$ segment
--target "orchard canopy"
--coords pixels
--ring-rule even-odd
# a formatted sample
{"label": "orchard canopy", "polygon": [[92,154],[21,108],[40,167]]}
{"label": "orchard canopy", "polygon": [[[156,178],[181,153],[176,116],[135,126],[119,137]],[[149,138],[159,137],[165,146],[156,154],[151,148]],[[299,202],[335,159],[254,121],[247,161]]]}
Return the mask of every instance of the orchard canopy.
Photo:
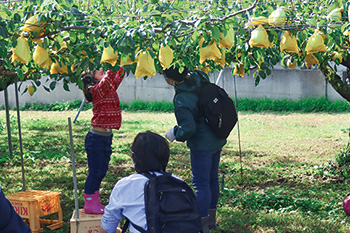
{"label": "orchard canopy", "polygon": [[271,69],[278,63],[293,69],[297,66],[317,66],[336,91],[345,99],[350,101],[350,89],[336,73],[339,63],[350,69],[349,43],[350,27],[350,2],[339,0],[292,0],[288,1],[246,0],[235,1],[227,0],[100,0],[77,1],[73,0],[62,1],[57,0],[10,0],[2,2],[0,16],[0,90],[4,90],[10,84],[27,80],[32,80],[31,84],[19,87],[23,93],[28,90],[32,95],[40,84],[41,77],[48,77],[49,85],[43,87],[48,91],[54,90],[57,81],[62,80],[67,91],[69,83],[76,83],[81,89],[83,84],[80,79],[82,71],[92,70],[99,67],[115,70],[122,66],[137,77],[147,78],[159,73],[172,64],[182,69],[185,65],[191,69],[200,69],[206,72],[218,71],[226,67],[231,67],[232,73],[242,76],[252,73],[256,85],[271,74]]}

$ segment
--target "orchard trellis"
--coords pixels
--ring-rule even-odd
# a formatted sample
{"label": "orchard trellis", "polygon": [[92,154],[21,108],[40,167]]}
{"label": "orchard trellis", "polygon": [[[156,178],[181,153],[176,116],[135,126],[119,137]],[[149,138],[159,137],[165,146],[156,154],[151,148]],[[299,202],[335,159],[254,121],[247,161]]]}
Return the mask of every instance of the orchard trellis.
{"label": "orchard trellis", "polygon": [[63,80],[65,89],[68,90],[68,83],[76,83],[81,89],[82,85],[80,78],[81,71],[100,67],[116,69],[121,65],[129,72],[134,73],[136,77],[149,77],[171,64],[192,69],[198,68],[211,72],[222,69],[227,66],[232,67],[232,73],[242,75],[252,72],[256,85],[270,74],[273,67],[279,62],[288,67],[317,65],[333,87],[343,98],[350,101],[350,89],[336,73],[338,63],[350,68],[349,51],[349,20],[348,15],[349,3],[341,1],[225,1],[160,1],[156,0],[148,1],[125,0],[115,1],[56,1],[52,0],[38,1],[23,0],[3,2],[0,14],[0,90],[4,89],[10,84],[32,79],[32,84],[23,87],[18,85],[22,92],[28,91],[32,95],[40,84],[40,77],[48,75],[49,85],[43,87],[48,91],[54,90],[57,80]]}

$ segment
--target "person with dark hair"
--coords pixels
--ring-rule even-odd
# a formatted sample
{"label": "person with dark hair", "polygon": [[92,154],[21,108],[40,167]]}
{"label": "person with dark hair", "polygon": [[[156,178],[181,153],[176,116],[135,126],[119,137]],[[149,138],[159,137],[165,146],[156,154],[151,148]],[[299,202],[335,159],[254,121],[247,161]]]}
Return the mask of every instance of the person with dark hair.
{"label": "person with dark hair", "polygon": [[[103,232],[111,233],[115,232],[120,221],[125,217],[135,224],[147,230],[147,223],[145,210],[144,189],[146,183],[149,179],[140,173],[148,172],[155,175],[162,175],[161,172],[165,172],[169,159],[169,146],[167,140],[163,137],[150,131],[146,131],[138,134],[133,141],[131,148],[131,156],[134,167],[137,173],[123,178],[117,182],[111,193],[108,204],[105,209],[105,212],[101,220]],[[131,223],[128,228],[131,233],[138,232]]]}
{"label": "person with dark hair", "polygon": [[119,129],[121,126],[121,113],[119,97],[116,91],[123,79],[125,74],[125,73],[122,67],[115,73],[110,70],[108,70],[105,74],[102,69],[95,70],[89,74],[85,74],[81,77],[84,84],[83,94],[84,93],[86,100],[93,103],[93,116],[91,120],[92,129],[87,133],[85,140],[85,148],[88,160],[89,173],[85,183],[85,191],[83,195],[85,200],[84,208],[85,213],[96,214],[102,214],[104,211],[104,207],[99,200],[99,191],[101,182],[107,172],[110,159],[112,152],[111,148],[113,135],[112,129]]}
{"label": "person with dark hair", "polygon": [[182,142],[186,141],[190,151],[192,174],[192,183],[195,190],[202,218],[202,223],[203,233],[209,232],[209,228],[216,228],[216,208],[219,196],[218,169],[222,147],[226,144],[226,140],[217,137],[206,122],[204,116],[199,112],[198,105],[198,95],[201,89],[201,78],[209,79],[206,74],[200,71],[191,72],[186,68],[181,72],[179,68],[172,66],[164,71],[165,78],[168,84],[174,86],[175,94],[173,100],[175,116],[177,121],[177,125],[169,130],[165,136],[171,143],[175,140]]}
{"label": "person with dark hair", "polygon": [[11,203],[6,197],[3,192],[0,185],[0,211],[1,215],[0,222],[0,232],[3,233],[31,233],[31,229],[26,225],[22,219],[15,211]]}

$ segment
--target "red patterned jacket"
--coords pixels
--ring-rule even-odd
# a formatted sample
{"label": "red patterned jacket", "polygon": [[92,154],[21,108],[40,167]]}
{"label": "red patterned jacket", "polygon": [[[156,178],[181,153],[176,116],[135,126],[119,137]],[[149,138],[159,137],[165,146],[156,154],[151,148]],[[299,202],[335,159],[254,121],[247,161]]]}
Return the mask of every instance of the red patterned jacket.
{"label": "red patterned jacket", "polygon": [[108,70],[102,80],[91,89],[91,92],[93,96],[93,116],[91,120],[91,126],[113,129],[119,129],[121,125],[122,116],[121,115],[120,103],[118,95],[116,91],[124,77],[125,73],[123,68],[121,68],[115,73],[110,70]]}

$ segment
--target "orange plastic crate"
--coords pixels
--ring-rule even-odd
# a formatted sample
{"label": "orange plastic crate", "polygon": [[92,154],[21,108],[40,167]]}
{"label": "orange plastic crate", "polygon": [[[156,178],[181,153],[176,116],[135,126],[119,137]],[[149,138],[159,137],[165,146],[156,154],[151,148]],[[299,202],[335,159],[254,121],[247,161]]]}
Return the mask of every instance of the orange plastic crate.
{"label": "orange plastic crate", "polygon": [[[13,206],[17,214],[19,214],[23,218],[28,219],[30,227],[32,232],[42,232],[41,224],[45,224],[48,227],[53,230],[62,227],[63,223],[62,211],[59,198],[61,193],[59,192],[48,191],[32,190],[26,190],[28,191],[17,192],[19,193],[10,194],[6,196],[9,200]],[[53,214],[58,213],[58,220],[40,219],[41,217]]]}

